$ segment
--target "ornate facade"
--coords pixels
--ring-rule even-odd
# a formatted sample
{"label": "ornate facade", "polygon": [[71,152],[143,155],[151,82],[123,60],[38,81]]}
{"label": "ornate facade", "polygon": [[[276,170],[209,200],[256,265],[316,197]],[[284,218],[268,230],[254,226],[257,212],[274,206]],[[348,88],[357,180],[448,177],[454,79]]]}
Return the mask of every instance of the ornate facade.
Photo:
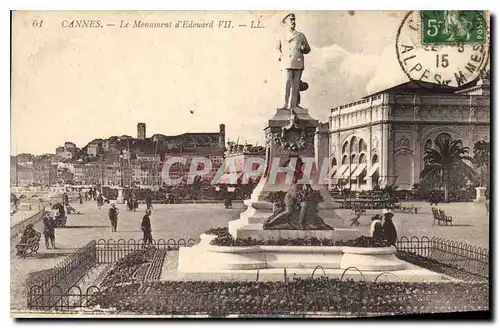
{"label": "ornate facade", "polygon": [[333,108],[329,121],[329,161],[332,167],[333,185],[354,190],[370,190],[377,184],[382,187],[388,184],[396,183],[400,189],[410,189],[420,181],[419,177],[424,165],[423,159],[426,147],[433,147],[436,136],[462,140],[463,145],[469,147],[471,156],[474,143],[483,139],[490,140],[490,86],[489,79],[481,79],[476,82],[458,91],[443,87],[412,82],[408,82],[366,97],[359,101]]}

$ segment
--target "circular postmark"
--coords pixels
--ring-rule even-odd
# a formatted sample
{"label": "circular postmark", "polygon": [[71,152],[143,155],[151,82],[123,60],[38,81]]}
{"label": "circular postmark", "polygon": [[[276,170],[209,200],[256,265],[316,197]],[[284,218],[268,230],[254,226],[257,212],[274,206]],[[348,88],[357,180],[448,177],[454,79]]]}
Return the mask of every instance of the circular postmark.
{"label": "circular postmark", "polygon": [[433,88],[438,85],[456,88],[464,85],[474,80],[483,74],[489,65],[489,28],[484,17],[485,13],[481,11],[411,11],[404,18],[398,30],[396,41],[396,50],[398,61],[402,69],[411,81],[415,81],[424,87]]}

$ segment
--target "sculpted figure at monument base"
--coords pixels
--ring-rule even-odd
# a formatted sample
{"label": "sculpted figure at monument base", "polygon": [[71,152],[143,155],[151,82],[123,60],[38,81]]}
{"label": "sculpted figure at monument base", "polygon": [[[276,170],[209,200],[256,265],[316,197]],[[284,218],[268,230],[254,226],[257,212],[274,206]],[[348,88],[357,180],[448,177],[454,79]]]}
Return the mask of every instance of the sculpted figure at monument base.
{"label": "sculpted figure at monument base", "polygon": [[318,210],[318,203],[322,201],[321,196],[318,191],[314,191],[310,185],[304,185],[292,184],[286,194],[283,201],[285,208],[281,208],[264,222],[263,227],[266,230],[332,230],[333,228],[325,223],[321,217],[317,214]]}

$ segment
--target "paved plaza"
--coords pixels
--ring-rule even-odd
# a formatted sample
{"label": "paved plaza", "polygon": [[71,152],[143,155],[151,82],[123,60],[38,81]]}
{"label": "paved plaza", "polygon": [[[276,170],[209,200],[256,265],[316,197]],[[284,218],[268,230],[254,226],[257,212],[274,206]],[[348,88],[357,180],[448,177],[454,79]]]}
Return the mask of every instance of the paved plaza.
{"label": "paved plaza", "polygon": [[[83,246],[93,239],[138,239],[142,238],[140,225],[144,211],[146,205],[141,205],[137,212],[128,212],[124,205],[117,204],[120,212],[117,233],[112,233],[107,215],[109,204],[98,210],[94,202],[87,202],[82,205],[78,204],[72,205],[83,214],[77,215],[69,215],[67,225],[56,230],[56,243],[57,249],[46,250],[42,239],[38,254],[24,259],[18,258],[15,254],[15,244],[19,241],[19,237],[11,239],[11,309],[22,309],[26,303],[25,280],[30,272],[52,268],[77,249]],[[441,237],[452,240],[462,241],[474,245],[488,248],[488,240],[489,229],[488,214],[483,203],[470,203],[439,204],[438,208],[443,209],[447,215],[453,216],[453,226],[434,226],[430,206],[426,203],[414,203],[418,208],[418,214],[395,214],[404,221],[403,235],[410,237],[415,236]],[[223,204],[183,204],[155,205],[151,220],[153,231],[153,238],[157,239],[182,238],[186,239],[193,238],[197,240],[200,234],[213,227],[227,226],[228,222],[238,218],[240,213],[245,209],[243,204],[234,202],[232,210],[224,209]],[[367,228],[370,223],[371,214],[378,211],[372,210],[360,219],[361,226]],[[352,216],[351,210],[338,209],[337,214],[344,217]],[[39,231],[43,231],[42,223],[38,222],[35,227]]]}
{"label": "paved plaza", "polygon": [[[403,205],[417,206],[418,214],[411,214],[395,213],[395,220],[401,219],[403,231],[398,237],[405,236],[409,238],[413,236],[419,237],[426,236],[430,238],[435,237],[439,237],[455,241],[459,241],[485,248],[489,248],[489,216],[484,203],[469,202],[441,204],[432,207],[444,210],[447,215],[453,217],[453,226],[439,226],[433,223],[433,218],[431,208],[428,203],[422,202],[408,202]],[[368,210],[366,215],[363,215],[360,220],[361,227],[368,227],[371,223],[371,218],[374,214],[382,212],[375,210]],[[336,211],[338,215],[349,218],[354,216],[352,210],[340,209]]]}

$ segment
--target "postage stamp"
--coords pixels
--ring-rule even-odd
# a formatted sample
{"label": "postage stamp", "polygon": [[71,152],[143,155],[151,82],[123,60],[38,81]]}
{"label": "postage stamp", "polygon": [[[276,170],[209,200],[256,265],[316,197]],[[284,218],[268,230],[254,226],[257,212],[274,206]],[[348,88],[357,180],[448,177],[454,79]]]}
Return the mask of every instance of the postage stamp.
{"label": "postage stamp", "polygon": [[474,80],[482,74],[489,63],[489,31],[486,20],[484,19],[485,13],[480,11],[412,11],[406,15],[398,30],[396,41],[396,50],[398,61],[402,69],[409,79],[433,87],[437,84],[456,88],[467,84]]}
{"label": "postage stamp", "polygon": [[487,27],[483,11],[465,11],[421,11],[422,31],[422,44],[456,44],[457,42],[464,43],[471,43],[484,44],[486,40]]}

